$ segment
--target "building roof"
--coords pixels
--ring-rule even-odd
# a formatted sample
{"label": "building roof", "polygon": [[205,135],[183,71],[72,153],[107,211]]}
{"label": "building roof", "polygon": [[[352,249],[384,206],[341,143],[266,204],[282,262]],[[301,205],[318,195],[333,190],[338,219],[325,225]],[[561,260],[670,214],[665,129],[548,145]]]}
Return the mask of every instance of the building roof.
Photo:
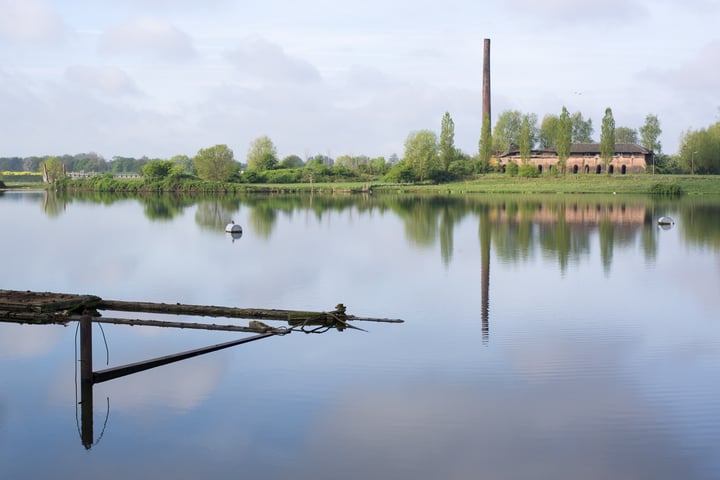
{"label": "building roof", "polygon": [[[653,153],[639,145],[630,143],[615,143],[615,154],[624,154],[645,155]],[[601,152],[600,143],[577,143],[571,145],[571,154],[584,154],[599,155]],[[532,150],[532,154],[548,154],[557,155],[557,150],[554,146],[546,149],[536,149]],[[519,155],[519,149],[515,148],[498,156],[501,157],[515,156]]]}

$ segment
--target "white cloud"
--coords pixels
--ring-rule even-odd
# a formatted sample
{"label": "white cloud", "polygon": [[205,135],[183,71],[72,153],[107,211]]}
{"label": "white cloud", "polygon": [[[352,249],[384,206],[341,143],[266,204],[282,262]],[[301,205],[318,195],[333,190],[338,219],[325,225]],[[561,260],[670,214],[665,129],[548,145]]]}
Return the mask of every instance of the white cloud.
{"label": "white cloud", "polygon": [[0,0],[0,39],[4,39],[12,43],[27,44],[52,44],[62,40],[67,33],[67,28],[59,14],[46,2],[41,0]]}
{"label": "white cloud", "polygon": [[307,61],[289,55],[278,45],[259,37],[249,37],[244,40],[239,47],[227,54],[228,60],[240,70],[246,76],[264,81],[280,83],[299,83],[303,84],[319,82],[321,78],[318,69]]}
{"label": "white cloud", "polygon": [[75,85],[83,88],[92,91],[113,96],[130,95],[134,95],[140,93],[134,81],[125,72],[118,68],[113,67],[75,65],[67,68],[65,74],[68,81]]}
{"label": "white cloud", "polygon": [[123,54],[127,53],[148,55],[154,58],[174,60],[193,57],[196,53],[190,36],[173,25],[165,21],[149,18],[145,18],[111,28],[102,35],[100,47],[103,52],[118,54]]}

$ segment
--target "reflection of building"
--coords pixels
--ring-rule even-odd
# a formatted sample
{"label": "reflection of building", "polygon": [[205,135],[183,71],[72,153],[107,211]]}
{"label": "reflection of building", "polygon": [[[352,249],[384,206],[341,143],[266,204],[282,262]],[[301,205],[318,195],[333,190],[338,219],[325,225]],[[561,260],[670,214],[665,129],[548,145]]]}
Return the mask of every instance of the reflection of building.
{"label": "reflection of building", "polygon": [[[562,209],[556,208],[549,208],[545,205],[539,205],[529,218],[532,222],[540,224],[549,224],[556,223],[562,217],[565,222],[569,224],[597,225],[604,221],[619,225],[633,225],[640,226],[644,224],[647,210],[645,206],[631,206],[611,204],[587,204],[583,205],[573,204],[564,204]],[[510,221],[515,222],[520,220],[522,213],[518,212],[510,213],[506,210],[500,211],[497,220],[503,223]]]}
{"label": "reflection of building", "polygon": [[[646,167],[652,160],[652,152],[636,144],[621,143],[615,144],[615,154],[606,168],[600,154],[600,144],[594,143],[572,144],[570,155],[566,161],[566,173],[607,173],[611,174],[642,173],[646,171]],[[555,148],[540,150],[532,150],[528,162],[536,166],[541,173],[558,168],[558,154]],[[499,166],[504,170],[511,161],[521,166],[523,162],[518,149],[513,149],[498,157]]]}

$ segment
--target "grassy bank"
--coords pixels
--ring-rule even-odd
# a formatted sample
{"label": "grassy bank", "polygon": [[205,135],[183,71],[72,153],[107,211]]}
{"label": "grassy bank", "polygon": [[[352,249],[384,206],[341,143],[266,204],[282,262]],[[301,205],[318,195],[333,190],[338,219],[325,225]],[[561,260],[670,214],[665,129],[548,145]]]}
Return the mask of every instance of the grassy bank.
{"label": "grassy bank", "polygon": [[590,193],[619,194],[648,194],[656,184],[664,188],[674,186],[679,187],[684,193],[692,195],[720,195],[720,176],[661,175],[570,175],[554,177],[522,178],[498,174],[489,174],[473,181],[434,185],[414,186],[416,185],[388,186],[376,185],[372,187],[376,191],[382,191],[448,194],[477,193],[543,193],[580,194]]}
{"label": "grassy bank", "polygon": [[[71,181],[64,180],[56,186],[63,190],[70,191],[122,192],[129,193],[156,192],[209,193],[240,193],[244,192],[267,193],[358,193],[371,191],[378,192],[450,195],[473,193],[584,194],[647,194],[653,191],[668,192],[679,189],[682,193],[690,195],[720,195],[720,176],[661,175],[585,175],[545,176],[534,178],[511,177],[502,174],[488,174],[469,181],[432,185],[396,184],[357,182],[268,184],[204,182],[196,179],[168,180],[151,182],[145,179],[115,179],[102,177]],[[6,176],[4,180],[8,188],[30,185],[14,182]],[[42,183],[34,183],[35,188],[40,187]]]}

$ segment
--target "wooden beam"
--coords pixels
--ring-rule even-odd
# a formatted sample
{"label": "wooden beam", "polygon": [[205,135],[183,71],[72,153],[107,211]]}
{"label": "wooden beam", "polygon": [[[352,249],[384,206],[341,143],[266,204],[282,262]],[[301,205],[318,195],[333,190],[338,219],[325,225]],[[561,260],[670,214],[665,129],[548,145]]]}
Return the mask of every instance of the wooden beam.
{"label": "wooden beam", "polygon": [[157,358],[93,372],[93,383],[100,383],[161,366],[234,346],[270,337],[276,335],[273,333],[265,333],[257,335],[219,344]]}
{"label": "wooden beam", "polygon": [[[134,319],[103,317],[93,317],[93,322],[98,323],[117,324],[135,326],[146,326],[188,329],[237,332],[250,333],[263,333],[284,334],[289,332],[284,328],[273,328],[266,325],[251,322],[251,326],[207,324],[192,322],[181,322],[161,320],[143,319]],[[71,321],[75,321],[80,320],[80,316],[73,315],[66,318]]]}

